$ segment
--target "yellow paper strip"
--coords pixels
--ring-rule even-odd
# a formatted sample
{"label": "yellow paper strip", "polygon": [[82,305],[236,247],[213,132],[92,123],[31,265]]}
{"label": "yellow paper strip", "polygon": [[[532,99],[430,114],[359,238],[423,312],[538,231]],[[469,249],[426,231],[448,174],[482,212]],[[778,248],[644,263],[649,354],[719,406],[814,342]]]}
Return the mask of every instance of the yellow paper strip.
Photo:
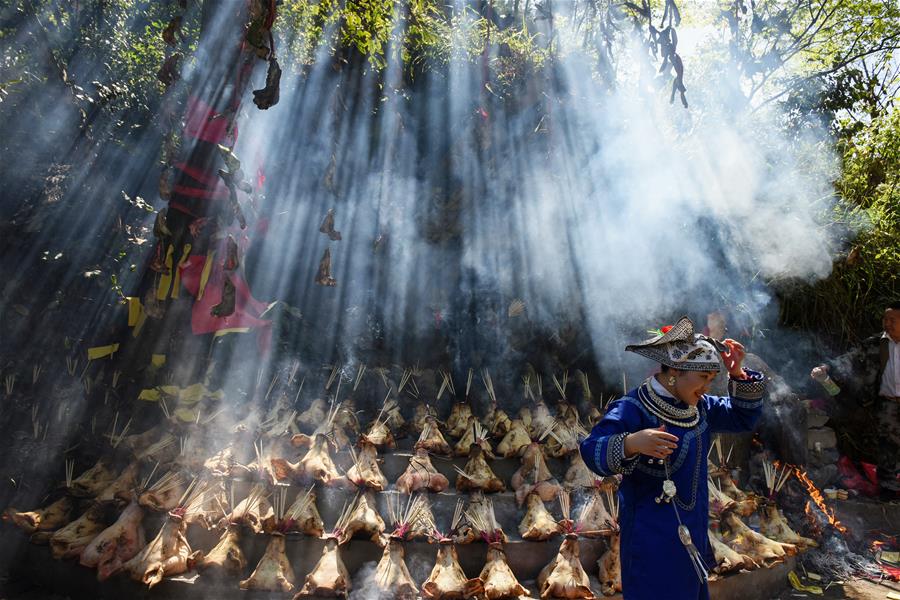
{"label": "yellow paper strip", "polygon": [[137,338],[146,320],[146,312],[142,309],[139,315],[138,320],[132,332],[132,337]]}
{"label": "yellow paper strip", "polygon": [[153,354],[151,358],[151,365],[155,367],[160,367],[164,365],[166,361],[166,354]]}
{"label": "yellow paper strip", "polygon": [[199,406],[190,409],[186,408],[179,408],[175,410],[174,415],[176,418],[183,422],[190,423],[194,423],[197,419],[197,411],[199,410]]}
{"label": "yellow paper strip", "polygon": [[137,324],[142,310],[142,306],[139,297],[127,297],[128,315],[128,326],[133,327]]}
{"label": "yellow paper strip", "polygon": [[145,389],[140,392],[138,398],[139,400],[150,401],[158,401],[160,396],[159,390],[155,389]]}
{"label": "yellow paper strip", "polygon": [[246,333],[250,331],[250,327],[239,327],[237,328],[232,328],[222,329],[215,332],[214,339],[228,334],[235,333]]}
{"label": "yellow paper strip", "polygon": [[800,582],[799,578],[795,572],[791,571],[787,576],[792,587],[798,591],[816,594],[817,595],[823,595],[824,593],[821,587],[812,585],[806,585]]}
{"label": "yellow paper strip", "polygon": [[93,360],[105,357],[110,355],[117,351],[119,347],[118,343],[107,345],[88,348],[87,352],[88,360]]}
{"label": "yellow paper strip", "polygon": [[157,300],[165,300],[168,295],[172,280],[174,245],[169,245],[166,253],[166,257],[164,263],[168,272],[161,274],[159,284],[157,291]]}
{"label": "yellow paper strip", "polygon": [[201,275],[197,299],[198,300],[202,299],[211,271],[216,251],[210,250],[207,255]]}

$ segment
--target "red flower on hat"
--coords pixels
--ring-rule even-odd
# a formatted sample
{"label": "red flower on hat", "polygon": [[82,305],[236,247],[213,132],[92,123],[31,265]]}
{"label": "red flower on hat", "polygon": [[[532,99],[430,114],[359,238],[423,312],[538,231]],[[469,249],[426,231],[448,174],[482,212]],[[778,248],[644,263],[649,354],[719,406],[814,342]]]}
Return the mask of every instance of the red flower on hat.
{"label": "red flower on hat", "polygon": [[665,334],[669,332],[672,328],[674,326],[668,325],[661,328],[660,327],[660,332],[663,334]]}

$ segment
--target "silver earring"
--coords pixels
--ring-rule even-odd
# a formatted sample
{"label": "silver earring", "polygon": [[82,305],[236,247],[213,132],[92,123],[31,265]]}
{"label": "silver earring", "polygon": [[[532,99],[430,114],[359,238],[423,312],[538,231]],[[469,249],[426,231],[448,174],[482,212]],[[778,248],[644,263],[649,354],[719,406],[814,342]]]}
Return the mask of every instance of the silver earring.
{"label": "silver earring", "polygon": [[674,386],[676,382],[676,380],[675,376],[669,376],[668,380],[668,385],[670,386]]}

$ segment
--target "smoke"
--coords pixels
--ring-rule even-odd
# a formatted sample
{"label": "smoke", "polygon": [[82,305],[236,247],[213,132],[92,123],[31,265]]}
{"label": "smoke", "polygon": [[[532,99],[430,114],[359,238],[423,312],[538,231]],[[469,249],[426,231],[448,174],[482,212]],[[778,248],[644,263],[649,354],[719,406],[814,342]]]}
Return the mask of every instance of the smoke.
{"label": "smoke", "polygon": [[[632,383],[649,365],[622,352],[622,345],[683,314],[701,318],[708,310],[723,308],[771,336],[766,349],[778,349],[772,281],[813,280],[829,275],[831,254],[841,233],[823,228],[820,217],[830,209],[834,163],[824,132],[787,130],[776,106],[754,111],[741,92],[712,29],[680,30],[691,110],[669,105],[668,77],[657,77],[639,42],[625,46],[617,56],[618,84],[611,89],[596,72],[596,60],[572,41],[579,37],[564,6],[555,14],[555,50],[519,79],[482,81],[482,68],[457,46],[450,61],[415,73],[389,48],[383,73],[363,60],[335,58],[327,43],[315,50],[316,61],[305,69],[284,71],[280,103],[266,111],[254,110],[245,97],[236,150],[248,177],[265,174],[265,196],[251,225],[252,246],[242,262],[256,298],[281,301],[269,314],[276,320],[276,352],[262,357],[252,341],[182,342],[184,358],[168,357],[180,386],[192,383],[212,355],[230,402],[263,398],[270,375],[298,355],[312,373],[316,363],[387,364],[451,367],[459,389],[469,367],[490,367],[501,397],[519,389],[518,376],[527,360],[541,373],[594,360],[612,388],[624,372]],[[59,346],[59,329],[73,340],[61,353],[112,342],[124,318],[120,295],[136,293],[154,244],[146,201],[158,208],[159,150],[171,121],[175,94],[153,106],[152,127],[135,127],[123,152],[121,113],[93,111],[90,140],[79,131],[68,88],[38,89],[3,111],[30,104],[45,118],[32,122],[33,135],[11,118],[3,130],[24,143],[3,172],[27,171],[23,164],[59,145],[58,163],[71,166],[58,187],[48,179],[42,206],[26,215],[36,236],[4,258],[5,271],[13,274],[0,306],[11,337],[40,347]],[[210,29],[219,33],[202,43],[181,74],[200,96],[216,97],[234,83],[228,70],[236,26],[229,11],[218,11]],[[104,80],[103,61],[79,54],[69,70],[73,81]],[[19,319],[10,307],[38,297],[55,297],[44,309]],[[335,288],[314,283],[324,250],[330,250]],[[137,35],[147,24],[139,14],[105,27]],[[328,210],[334,209],[339,242],[318,231]],[[550,39],[547,21],[534,20],[536,40]],[[27,20],[17,31],[18,40],[33,35],[35,24]],[[256,69],[251,87],[261,88],[265,69]],[[495,48],[490,58],[495,66],[508,59]],[[509,310],[516,298],[526,307],[521,314]],[[30,276],[35,265],[41,265],[42,282]],[[459,5],[458,27],[469,18]],[[73,399],[73,413],[83,412],[83,404]],[[16,204],[7,194],[3,210]]]}
{"label": "smoke", "polygon": [[[477,69],[459,60],[411,85],[403,80],[400,65],[390,61],[382,83],[366,65],[350,65],[336,76],[324,54],[308,73],[283,80],[282,103],[272,111],[251,113],[242,128],[254,133],[238,146],[238,155],[263,157],[272,182],[265,209],[274,221],[252,256],[255,290],[297,305],[307,321],[304,332],[326,356],[363,360],[378,348],[392,360],[521,367],[533,336],[516,339],[517,327],[557,335],[556,344],[588,342],[604,374],[617,381],[621,370],[641,373],[646,366],[622,356],[621,345],[683,314],[698,316],[725,306],[763,329],[774,327],[773,295],[766,282],[796,279],[810,281],[829,275],[838,234],[825,230],[820,218],[829,208],[834,163],[824,131],[788,132],[777,109],[750,112],[744,98],[711,74],[703,54],[711,32],[700,30],[692,35],[696,55],[685,54],[691,110],[669,105],[667,91],[644,79],[641,49],[633,46],[621,59],[626,77],[613,92],[591,75],[590,58],[574,48],[562,48],[549,69],[528,86],[505,95],[483,86]],[[336,289],[313,284],[320,256],[330,247]],[[331,207],[343,240],[330,242],[317,228]],[[506,314],[511,300],[523,299],[527,313],[519,320]],[[565,40],[565,16],[556,20]],[[558,335],[567,328],[575,330],[569,339]]]}

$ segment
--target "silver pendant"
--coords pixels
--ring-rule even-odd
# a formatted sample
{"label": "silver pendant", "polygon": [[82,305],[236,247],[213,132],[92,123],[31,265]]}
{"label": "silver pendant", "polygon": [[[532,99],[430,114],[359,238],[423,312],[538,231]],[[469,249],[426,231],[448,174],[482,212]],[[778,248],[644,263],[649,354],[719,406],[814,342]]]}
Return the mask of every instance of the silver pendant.
{"label": "silver pendant", "polygon": [[669,479],[665,479],[662,486],[663,494],[670,499],[676,496],[677,490],[675,483]]}
{"label": "silver pendant", "polygon": [[678,535],[681,542],[684,546],[688,547],[692,546],[692,540],[690,532],[687,527],[683,525],[678,525]]}

